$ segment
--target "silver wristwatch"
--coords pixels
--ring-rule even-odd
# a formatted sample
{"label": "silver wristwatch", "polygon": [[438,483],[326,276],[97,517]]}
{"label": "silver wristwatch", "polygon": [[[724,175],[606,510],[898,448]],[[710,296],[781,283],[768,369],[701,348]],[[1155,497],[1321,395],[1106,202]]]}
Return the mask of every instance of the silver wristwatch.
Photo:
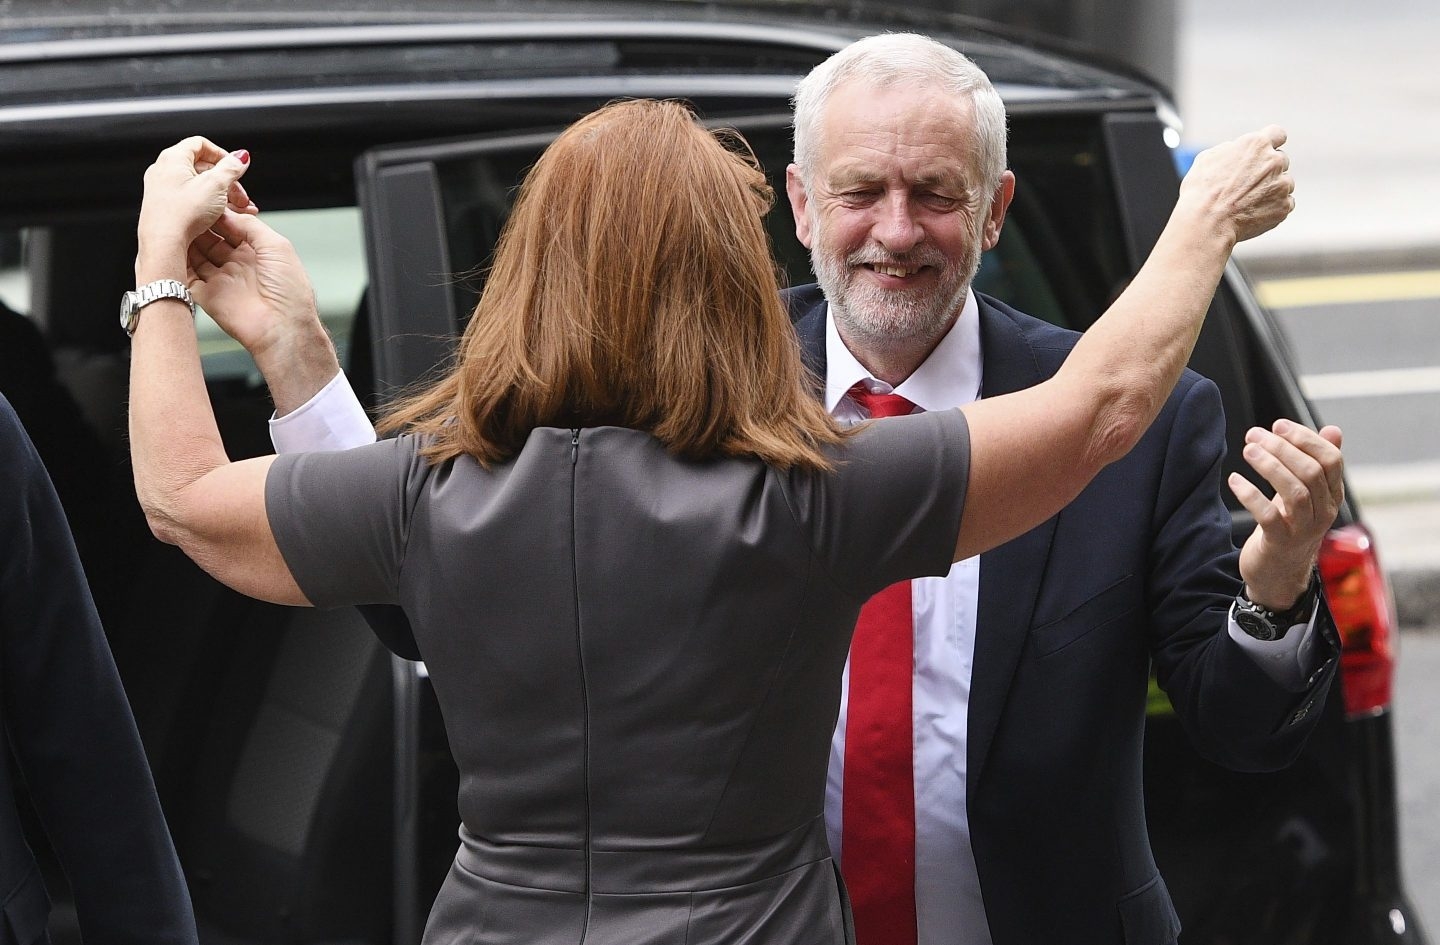
{"label": "silver wristwatch", "polygon": [[195,304],[186,286],[180,281],[173,279],[162,279],[147,284],[132,291],[127,291],[122,295],[120,315],[120,323],[127,335],[133,337],[140,311],[143,307],[161,299],[171,298],[181,300],[189,306],[193,319],[195,312]]}

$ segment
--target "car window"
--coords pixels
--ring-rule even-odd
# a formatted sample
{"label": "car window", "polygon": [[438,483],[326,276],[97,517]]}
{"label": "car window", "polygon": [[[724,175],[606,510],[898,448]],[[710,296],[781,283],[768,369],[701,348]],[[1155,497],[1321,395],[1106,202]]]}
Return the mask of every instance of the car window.
{"label": "car window", "polygon": [[[1043,122],[1018,120],[1012,129],[1011,162],[1020,184],[998,246],[983,257],[974,288],[1002,299],[1031,314],[1063,326],[1080,328],[1091,323],[1123,286],[1126,275],[1124,251],[1097,120],[1092,117],[1056,120],[1052,117]],[[538,147],[531,143],[515,148],[435,161],[456,310],[463,322],[477,300],[494,245],[514,197],[516,184],[538,155]],[[777,199],[766,223],[779,264],[791,286],[814,281],[806,249],[797,241],[784,189],[784,171],[790,160],[791,142],[789,126],[747,128],[740,122],[742,130],[769,177]]]}
{"label": "car window", "polygon": [[[266,222],[292,241],[311,275],[321,316],[335,343],[343,365],[347,360],[352,325],[366,281],[359,209],[351,207],[270,211],[263,216]],[[69,316],[65,313],[32,312],[32,292],[27,247],[39,243],[45,229],[31,226],[0,232],[0,301],[16,312],[33,316],[42,326]],[[253,361],[239,344],[225,334],[201,308],[197,308],[196,325],[206,379],[211,381],[258,380]],[[113,325],[118,338],[119,293],[125,287],[117,286],[113,294],[117,318],[104,321],[106,332]],[[87,319],[95,320],[95,313],[86,313]]]}
{"label": "car window", "polygon": [[0,302],[16,312],[28,312],[30,307],[30,290],[28,278],[23,268],[25,232],[18,229],[0,230]]}
{"label": "car window", "polygon": [[[352,327],[367,280],[364,262],[364,249],[359,210],[352,207],[272,211],[264,214],[265,221],[292,242],[311,277],[321,318],[335,343],[342,364],[348,363]],[[207,379],[250,377],[255,373],[253,361],[240,345],[223,332],[202,309],[197,311],[197,332]]]}

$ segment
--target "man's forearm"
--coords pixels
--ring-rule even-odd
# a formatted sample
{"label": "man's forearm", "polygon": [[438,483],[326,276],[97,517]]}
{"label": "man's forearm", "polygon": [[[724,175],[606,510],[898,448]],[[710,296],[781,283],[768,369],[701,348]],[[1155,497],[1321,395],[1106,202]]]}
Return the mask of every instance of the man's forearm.
{"label": "man's forearm", "polygon": [[278,416],[283,417],[305,404],[341,371],[334,344],[318,318],[297,322],[262,351],[253,352],[257,367],[266,381]]}

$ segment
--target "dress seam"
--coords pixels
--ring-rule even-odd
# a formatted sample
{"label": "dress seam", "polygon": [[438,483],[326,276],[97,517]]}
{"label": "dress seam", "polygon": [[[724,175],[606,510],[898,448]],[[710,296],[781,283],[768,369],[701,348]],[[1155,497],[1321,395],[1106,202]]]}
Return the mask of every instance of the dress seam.
{"label": "dress seam", "polygon": [[579,941],[583,945],[587,940],[592,910],[593,892],[593,863],[590,776],[590,748],[591,726],[589,696],[584,654],[578,560],[578,455],[580,429],[576,428],[572,431],[570,449],[571,477],[571,560],[576,650],[582,706],[582,755],[584,863],[583,892],[585,899],[585,909],[581,935]]}

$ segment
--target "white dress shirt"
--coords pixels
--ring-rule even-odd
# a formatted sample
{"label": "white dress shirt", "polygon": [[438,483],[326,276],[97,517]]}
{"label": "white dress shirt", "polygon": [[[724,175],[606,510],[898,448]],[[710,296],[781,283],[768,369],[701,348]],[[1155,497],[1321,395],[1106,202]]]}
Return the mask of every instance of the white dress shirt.
{"label": "white dress shirt", "polygon": [[[917,578],[911,582],[915,674],[912,692],[913,769],[915,800],[915,898],[919,945],[988,945],[991,941],[972,851],[966,808],[966,756],[969,693],[975,645],[980,558],[975,556],[955,564],[946,576]],[[897,388],[874,379],[846,347],[827,311],[825,405],[841,422],[857,422],[869,416],[846,394],[854,384],[863,383],[874,392],[899,394],[924,411],[954,408],[978,399],[981,383],[981,354],[977,302],[969,293],[960,317],[923,364]],[[846,666],[839,720],[832,740],[825,808],[831,851],[843,862],[842,827],[845,733],[848,705],[849,670]]]}
{"label": "white dress shirt", "polygon": [[[991,940],[972,849],[966,803],[968,701],[974,656],[980,568],[979,556],[956,563],[945,577],[923,577],[911,581],[914,635],[913,752],[916,830],[916,900],[919,945],[989,945]],[[974,293],[968,293],[959,319],[918,369],[896,388],[873,378],[845,346],[827,310],[825,405],[839,421],[856,422],[868,416],[846,393],[861,382],[874,392],[899,394],[923,410],[949,409],[978,399],[983,375],[978,306]],[[1232,620],[1228,632],[1276,681],[1297,692],[1305,688],[1312,632],[1290,632],[1280,641],[1261,642],[1244,633]],[[826,817],[832,852],[842,859],[842,795],[849,673],[847,665],[838,724],[833,737],[827,782]]]}
{"label": "white dress shirt", "polygon": [[[947,576],[920,578],[911,583],[914,626],[913,750],[916,827],[916,897],[919,945],[987,945],[991,942],[971,844],[966,804],[968,699],[974,658],[980,561],[979,556],[955,564]],[[974,401],[979,395],[982,374],[978,306],[973,293],[968,293],[960,318],[920,367],[897,388],[873,379],[843,344],[827,311],[825,405],[841,422],[858,422],[868,416],[846,393],[860,381],[876,392],[900,394],[923,410],[949,409]],[[342,373],[294,413],[271,420],[271,436],[278,452],[349,448],[373,442],[376,434]],[[1265,643],[1248,636],[1230,619],[1227,632],[1279,684],[1297,693],[1306,687],[1314,626],[1313,616],[1309,625],[1296,625],[1280,640]],[[832,851],[841,859],[843,764],[849,671],[847,665],[828,772],[826,806],[827,829]]]}
{"label": "white dress shirt", "polygon": [[272,416],[269,422],[269,433],[277,453],[343,450],[376,442],[376,435],[370,421],[344,373],[340,372],[303,405],[282,417]]}

